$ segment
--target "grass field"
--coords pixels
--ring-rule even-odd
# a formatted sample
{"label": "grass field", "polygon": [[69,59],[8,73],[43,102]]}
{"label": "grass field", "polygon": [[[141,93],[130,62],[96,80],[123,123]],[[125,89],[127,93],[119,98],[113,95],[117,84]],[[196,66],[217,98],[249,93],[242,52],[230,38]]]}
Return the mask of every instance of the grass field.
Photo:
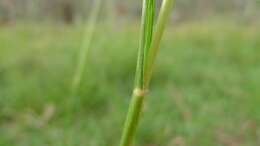
{"label": "grass field", "polygon": [[[80,26],[72,26],[24,24],[19,24],[15,26],[0,26],[0,146],[114,146],[118,145],[119,140],[132,89],[138,44],[138,25],[129,25],[110,29],[99,26],[88,55],[87,65],[78,96],[70,97],[70,88],[77,58],[77,52],[80,47],[84,28]],[[195,22],[184,24],[170,25],[164,37],[154,72],[149,96],[145,101],[144,114],[138,129],[135,144],[141,146],[260,146],[260,33],[259,26],[225,21],[222,22]]]}

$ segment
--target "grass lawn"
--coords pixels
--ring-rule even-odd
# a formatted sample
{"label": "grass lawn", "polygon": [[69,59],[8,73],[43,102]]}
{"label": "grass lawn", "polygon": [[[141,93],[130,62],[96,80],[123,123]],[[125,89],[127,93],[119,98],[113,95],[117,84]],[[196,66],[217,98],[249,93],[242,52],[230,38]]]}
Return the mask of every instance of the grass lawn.
{"label": "grass lawn", "polygon": [[[73,97],[69,96],[74,71],[77,58],[77,52],[81,46],[84,35],[82,26],[74,26],[34,24],[18,24],[14,26],[0,26],[0,146],[117,146],[120,136],[132,89],[136,62],[136,56],[138,45],[138,30],[136,25],[130,25],[109,29],[100,26],[92,43],[88,56],[86,69],[78,96]],[[258,25],[224,22],[195,22],[184,24],[170,25],[163,39],[161,49],[154,72],[149,95],[145,100],[144,114],[137,131],[137,137],[135,144],[141,146],[260,146],[260,31]]]}

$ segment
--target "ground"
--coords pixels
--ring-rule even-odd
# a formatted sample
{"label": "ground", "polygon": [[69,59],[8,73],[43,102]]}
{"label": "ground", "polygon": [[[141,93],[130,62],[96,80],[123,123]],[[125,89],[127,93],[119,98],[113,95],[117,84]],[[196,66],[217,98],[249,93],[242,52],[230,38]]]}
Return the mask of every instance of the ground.
{"label": "ground", "polygon": [[[79,49],[86,38],[84,33],[84,27],[80,25],[69,26],[54,24],[43,24],[19,23],[11,26],[0,26],[0,145],[9,146],[114,146],[118,144],[132,89],[138,43],[138,27],[134,24],[129,24],[118,27],[106,27],[99,25],[88,54],[86,69],[79,92],[77,96],[70,96],[71,83],[76,64]],[[135,145],[151,146],[260,146],[260,76],[260,31],[258,25],[225,21],[209,22],[209,21],[174,24],[170,24],[163,39],[160,52],[154,71],[149,94],[145,100],[145,105],[135,141]]]}

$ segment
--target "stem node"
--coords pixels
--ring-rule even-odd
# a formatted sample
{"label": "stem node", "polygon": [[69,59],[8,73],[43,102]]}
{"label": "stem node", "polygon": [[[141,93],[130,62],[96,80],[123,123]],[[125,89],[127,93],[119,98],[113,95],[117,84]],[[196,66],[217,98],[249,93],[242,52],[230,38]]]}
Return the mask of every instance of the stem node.
{"label": "stem node", "polygon": [[145,96],[146,92],[145,89],[135,88],[133,94],[135,96],[142,96],[140,97]]}

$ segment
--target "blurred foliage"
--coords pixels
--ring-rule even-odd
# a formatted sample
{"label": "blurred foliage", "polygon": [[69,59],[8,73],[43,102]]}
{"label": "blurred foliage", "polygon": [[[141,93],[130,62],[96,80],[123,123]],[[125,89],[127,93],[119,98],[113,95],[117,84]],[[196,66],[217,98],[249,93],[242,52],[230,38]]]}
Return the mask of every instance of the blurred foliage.
{"label": "blurred foliage", "polygon": [[[84,26],[80,25],[59,25],[20,23],[13,26],[5,26],[0,28],[0,145],[7,146],[26,146],[30,145],[45,146],[86,146],[117,145],[132,88],[135,68],[136,53],[138,46],[137,38],[138,30],[136,24],[129,24],[115,29],[106,27],[102,24],[97,24],[98,30],[89,53],[87,67],[79,95],[75,97],[68,97],[69,90],[76,63],[77,52],[80,47],[83,34]],[[225,20],[198,21],[170,26],[164,38],[156,66],[150,94],[146,101],[144,110],[145,114],[138,131],[137,145],[149,146],[153,145],[178,146],[191,146],[195,145],[204,146],[232,145],[255,146],[260,145],[259,125],[260,121],[259,99],[260,95],[260,68],[259,64],[260,52],[260,34],[258,25],[241,23]]]}
{"label": "blurred foliage", "polygon": [[[92,7],[93,7],[93,0],[25,0],[0,0],[0,19],[2,22],[9,21],[23,20],[38,21],[51,21],[71,23],[84,21],[88,17]],[[224,17],[234,17],[238,19],[243,19],[246,21],[255,21],[259,19],[260,13],[260,1],[258,0],[190,0],[176,0],[175,9],[173,13],[173,19],[180,21],[195,19],[208,18],[213,16]],[[105,20],[123,19],[136,18],[140,16],[141,6],[141,0],[104,0],[103,5],[102,12],[100,16]],[[158,9],[161,2],[161,0],[157,0]]]}

